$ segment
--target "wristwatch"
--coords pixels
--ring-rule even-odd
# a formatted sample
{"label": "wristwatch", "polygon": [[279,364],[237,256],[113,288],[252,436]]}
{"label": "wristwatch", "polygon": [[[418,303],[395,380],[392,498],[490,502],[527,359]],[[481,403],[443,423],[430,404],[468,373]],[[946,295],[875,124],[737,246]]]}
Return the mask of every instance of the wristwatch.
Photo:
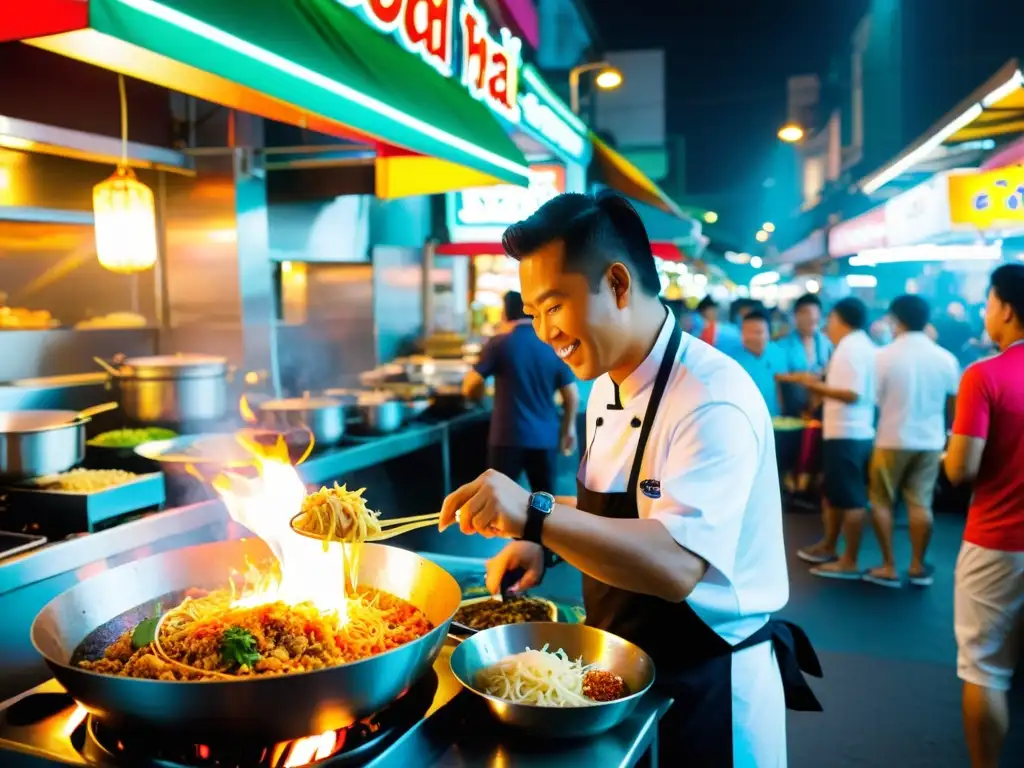
{"label": "wristwatch", "polygon": [[526,521],[521,539],[538,544],[542,544],[542,531],[544,522],[551,513],[554,505],[554,498],[551,494],[544,492],[533,492],[529,498]]}

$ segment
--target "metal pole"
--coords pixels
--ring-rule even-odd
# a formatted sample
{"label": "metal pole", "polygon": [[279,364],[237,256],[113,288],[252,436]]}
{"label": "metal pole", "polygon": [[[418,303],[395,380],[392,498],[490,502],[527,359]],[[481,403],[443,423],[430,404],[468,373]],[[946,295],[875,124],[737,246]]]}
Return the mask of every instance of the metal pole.
{"label": "metal pole", "polygon": [[579,115],[580,108],[579,99],[579,91],[581,67],[575,67],[569,71],[570,107],[574,115]]}

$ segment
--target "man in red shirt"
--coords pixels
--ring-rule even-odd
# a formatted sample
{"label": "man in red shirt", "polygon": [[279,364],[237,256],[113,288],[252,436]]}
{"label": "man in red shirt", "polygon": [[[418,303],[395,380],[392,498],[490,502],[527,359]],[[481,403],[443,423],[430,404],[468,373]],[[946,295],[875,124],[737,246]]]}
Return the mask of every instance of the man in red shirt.
{"label": "man in red shirt", "polygon": [[962,376],[953,430],[944,464],[951,483],[974,482],[973,494],[956,569],[954,622],[958,648],[958,675],[963,681],[963,715],[966,738],[973,768],[996,768],[1008,726],[1007,696],[1016,664],[1018,648],[1017,628],[1024,608],[1024,388],[1024,264],[1007,264],[993,271],[985,316],[986,331],[1002,352],[968,367]]}

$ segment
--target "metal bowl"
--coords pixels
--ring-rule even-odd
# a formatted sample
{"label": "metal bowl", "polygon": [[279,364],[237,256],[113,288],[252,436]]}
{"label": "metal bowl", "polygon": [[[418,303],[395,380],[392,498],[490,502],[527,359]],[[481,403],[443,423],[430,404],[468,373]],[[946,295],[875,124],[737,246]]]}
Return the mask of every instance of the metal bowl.
{"label": "metal bowl", "polygon": [[[547,738],[576,738],[598,735],[618,725],[631,715],[640,699],[650,688],[655,678],[654,664],[650,657],[636,645],[606,631],[579,624],[555,623],[523,623],[486,629],[466,638],[452,654],[451,667],[454,675],[465,688],[484,699],[494,716],[504,724]],[[486,694],[477,685],[478,673],[502,659],[530,648],[541,649],[547,644],[552,651],[562,648],[571,658],[582,658],[583,662],[620,675],[631,694],[615,701],[580,707],[562,708],[517,704]]]}
{"label": "metal bowl", "polygon": [[4,482],[15,482],[42,476],[61,473],[81,463],[85,457],[86,425],[89,418],[80,418],[78,412],[59,410],[31,410],[23,411],[0,412],[0,479]]}

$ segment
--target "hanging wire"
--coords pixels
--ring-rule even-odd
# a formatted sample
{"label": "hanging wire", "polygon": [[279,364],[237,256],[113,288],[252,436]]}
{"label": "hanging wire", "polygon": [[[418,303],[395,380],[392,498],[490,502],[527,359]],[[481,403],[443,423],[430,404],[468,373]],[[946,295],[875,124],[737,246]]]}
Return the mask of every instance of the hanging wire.
{"label": "hanging wire", "polygon": [[123,74],[118,74],[118,82],[120,102],[121,126],[122,148],[122,153],[121,162],[122,166],[127,167],[128,163],[128,119],[127,102],[125,80]]}

